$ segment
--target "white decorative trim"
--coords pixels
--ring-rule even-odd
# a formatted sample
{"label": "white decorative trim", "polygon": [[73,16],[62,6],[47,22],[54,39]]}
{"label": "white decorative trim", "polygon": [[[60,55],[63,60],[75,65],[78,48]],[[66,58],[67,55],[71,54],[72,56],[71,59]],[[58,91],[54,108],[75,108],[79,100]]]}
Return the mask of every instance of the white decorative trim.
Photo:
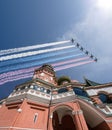
{"label": "white decorative trim", "polygon": [[71,96],[75,94],[74,93],[72,90],[71,92],[67,92],[58,94],[52,96],[52,99],[59,99],[65,97]]}
{"label": "white decorative trim", "polygon": [[51,113],[50,116],[51,120],[53,117],[53,113]]}
{"label": "white decorative trim", "polygon": [[17,110],[20,114],[22,111],[22,109],[20,108]]}
{"label": "white decorative trim", "polygon": [[79,109],[78,114],[83,114],[83,112],[84,111],[80,110]]}
{"label": "white decorative trim", "polygon": [[112,120],[105,120],[106,122],[111,123],[112,121]]}
{"label": "white decorative trim", "polygon": [[72,115],[75,115],[76,113],[77,112],[73,110],[72,113]]}
{"label": "white decorative trim", "polygon": [[107,87],[103,88],[99,88],[89,89],[85,91],[87,92],[89,96],[97,95],[99,93],[97,92],[104,91],[110,94],[112,93],[112,88],[110,87]]}
{"label": "white decorative trim", "polygon": [[28,128],[16,127],[8,126],[6,127],[0,127],[1,130],[5,129],[9,129],[20,130],[43,130],[41,129],[36,129]]}
{"label": "white decorative trim", "polygon": [[73,115],[82,114],[83,114],[83,111],[82,110],[74,111],[73,109],[72,113]]}
{"label": "white decorative trim", "polygon": [[107,104],[106,106],[112,115],[112,109],[110,109],[110,108]]}
{"label": "white decorative trim", "polygon": [[[51,95],[38,91],[33,90],[34,91],[33,93],[31,92],[32,90],[30,90],[26,93],[28,94],[32,94],[31,95],[35,96],[46,99],[50,100],[51,99]],[[38,94],[37,95],[37,93],[38,93]]]}
{"label": "white decorative trim", "polygon": [[93,89],[89,90],[86,90],[86,92],[87,92],[89,96],[97,95],[97,92]]}

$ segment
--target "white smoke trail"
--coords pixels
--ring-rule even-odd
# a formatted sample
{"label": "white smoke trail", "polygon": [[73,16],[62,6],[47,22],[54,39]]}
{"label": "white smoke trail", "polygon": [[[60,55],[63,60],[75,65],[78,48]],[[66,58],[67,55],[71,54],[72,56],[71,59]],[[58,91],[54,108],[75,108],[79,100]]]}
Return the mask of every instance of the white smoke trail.
{"label": "white smoke trail", "polygon": [[69,54],[74,52],[78,52],[80,50],[77,48],[72,48],[74,49],[71,48],[69,49],[58,51],[48,53],[39,55],[39,56],[36,55],[22,58],[17,59],[9,60],[2,62],[1,61],[0,68],[2,67],[6,67],[13,64],[14,65],[15,65],[22,62],[23,63],[24,62],[28,62],[36,60],[36,61],[41,59],[44,58],[49,58],[53,56],[55,56],[64,55],[68,53]]}
{"label": "white smoke trail", "polygon": [[42,50],[34,51],[33,51],[22,53],[10,55],[0,57],[0,61],[3,61],[13,59],[25,57],[34,55],[41,54],[43,53],[56,51],[65,49],[75,47],[74,45],[69,45],[71,46],[60,47],[49,49]]}
{"label": "white smoke trail", "polygon": [[23,51],[31,50],[39,48],[44,48],[45,47],[52,46],[56,45],[63,44],[70,42],[70,40],[66,41],[62,41],[58,42],[48,43],[37,45],[28,46],[24,47],[16,48],[4,50],[0,50],[0,55],[3,55],[15,53]]}

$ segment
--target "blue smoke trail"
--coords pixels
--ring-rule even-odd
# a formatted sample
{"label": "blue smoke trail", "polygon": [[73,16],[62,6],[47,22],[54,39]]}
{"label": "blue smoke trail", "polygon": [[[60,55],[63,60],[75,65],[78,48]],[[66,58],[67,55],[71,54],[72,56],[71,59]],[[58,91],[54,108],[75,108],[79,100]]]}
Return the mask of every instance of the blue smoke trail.
{"label": "blue smoke trail", "polygon": [[74,52],[80,50],[76,48],[74,49],[73,47],[72,49],[68,49],[62,50],[58,52],[59,51],[55,52],[54,52],[43,54],[32,56],[20,58],[11,60],[9,60],[1,62],[0,67],[5,67],[11,65],[11,64],[16,65],[21,62],[22,62],[22,63],[31,61],[36,60],[42,59],[43,58],[47,58],[51,56],[55,56],[64,54]]}
{"label": "blue smoke trail", "polygon": [[[5,83],[18,80],[28,78],[33,76],[33,72],[28,72],[28,73],[16,75],[12,76],[6,77],[5,78],[0,80],[0,85],[5,84]],[[72,64],[64,65],[58,67],[54,67],[54,70],[57,71],[58,71],[70,68],[82,65],[94,62],[95,61],[88,60],[90,61],[86,61],[75,63],[73,62]],[[89,57],[88,56],[88,58],[89,58]],[[38,67],[39,67],[39,66],[38,65]]]}
{"label": "blue smoke trail", "polygon": [[63,57],[59,57],[50,59],[47,59],[43,61],[41,60],[42,61],[31,62],[33,63],[29,62],[28,64],[23,63],[25,64],[21,64],[14,66],[9,66],[1,69],[3,70],[0,70],[0,73],[6,72],[19,69],[26,68],[38,65],[41,65],[46,63],[55,62],[61,60],[65,60],[71,58],[77,57],[78,56],[83,55],[83,53],[79,53],[79,54],[72,55],[68,55]]}
{"label": "blue smoke trail", "polygon": [[[15,70],[13,71],[8,71],[10,72],[0,74],[0,80],[1,80],[7,77],[10,77],[18,75],[27,73],[34,72],[34,70],[38,68],[37,65],[36,67],[32,67],[24,69]],[[52,63],[51,65],[54,67],[67,64],[70,63],[68,64],[75,62],[76,62],[76,63],[80,61],[89,59],[89,57],[88,56],[84,56],[86,57],[77,58],[69,60],[65,60],[60,62]]]}

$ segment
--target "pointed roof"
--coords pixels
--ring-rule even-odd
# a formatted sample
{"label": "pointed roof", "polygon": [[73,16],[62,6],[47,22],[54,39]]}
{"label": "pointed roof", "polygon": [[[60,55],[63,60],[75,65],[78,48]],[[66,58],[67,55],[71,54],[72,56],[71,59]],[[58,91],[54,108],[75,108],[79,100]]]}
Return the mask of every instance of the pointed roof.
{"label": "pointed roof", "polygon": [[89,86],[93,86],[102,85],[99,83],[97,83],[88,79],[84,77],[85,83],[87,87]]}
{"label": "pointed roof", "polygon": [[46,70],[51,73],[55,76],[55,72],[53,67],[49,64],[45,64],[43,65],[39,68],[35,69],[35,73],[36,72],[40,70]]}

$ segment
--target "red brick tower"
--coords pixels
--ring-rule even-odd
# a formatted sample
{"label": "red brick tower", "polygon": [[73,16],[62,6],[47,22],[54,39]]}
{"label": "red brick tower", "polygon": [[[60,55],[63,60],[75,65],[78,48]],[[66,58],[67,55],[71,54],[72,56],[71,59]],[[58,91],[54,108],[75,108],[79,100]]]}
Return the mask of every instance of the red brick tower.
{"label": "red brick tower", "polygon": [[[15,89],[5,100],[1,101],[0,110],[0,130],[100,130],[98,129],[105,130],[112,130],[112,107],[111,103],[112,99],[112,83],[100,85],[101,84],[95,84],[91,81],[86,79],[86,83],[81,83],[72,81],[67,77],[64,76],[58,79],[56,77],[54,70],[51,66],[46,64],[39,68],[40,69],[35,70],[34,75],[32,80],[24,83],[15,87]],[[102,98],[102,94],[103,95],[107,96],[108,98]],[[105,100],[108,99],[108,102]]]}

